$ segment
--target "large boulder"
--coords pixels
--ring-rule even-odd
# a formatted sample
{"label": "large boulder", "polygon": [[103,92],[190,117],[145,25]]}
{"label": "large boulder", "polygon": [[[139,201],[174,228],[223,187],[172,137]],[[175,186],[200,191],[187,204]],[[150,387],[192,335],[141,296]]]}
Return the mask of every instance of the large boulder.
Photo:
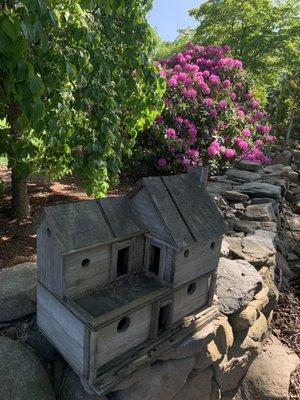
{"label": "large boulder", "polygon": [[255,181],[253,182],[249,182],[235,187],[235,191],[236,190],[242,193],[246,193],[250,198],[256,197],[263,198],[267,197],[268,198],[272,198],[276,200],[280,200],[281,198],[281,188],[277,186],[267,183],[259,182]]}
{"label": "large boulder", "polygon": [[84,390],[80,380],[76,373],[69,369],[63,383],[59,399],[62,400],[106,400],[107,398],[103,396],[95,394],[89,394]]}
{"label": "large boulder", "polygon": [[37,267],[37,263],[24,263],[0,271],[0,322],[6,322],[20,318],[36,312],[36,297]]}
{"label": "large boulder", "polygon": [[128,388],[111,394],[111,399],[114,400],[158,400],[156,399],[165,400],[171,400],[178,393],[185,383],[194,365],[194,357],[185,358],[185,359],[166,361],[158,361],[151,365],[150,370],[144,378]]}
{"label": "large boulder", "polygon": [[250,263],[244,260],[229,260],[222,257],[219,262],[217,280],[217,294],[219,299],[220,309],[224,314],[232,315],[247,305],[262,288],[262,279],[260,275]]}
{"label": "large boulder", "polygon": [[35,354],[27,347],[18,342],[6,337],[0,337],[0,399],[11,400],[55,400],[55,399],[49,378],[43,366]]}
{"label": "large boulder", "polygon": [[290,376],[300,364],[299,357],[291,350],[280,343],[278,339],[273,336],[271,336],[269,340],[265,343],[261,352],[251,365],[243,382],[241,387],[242,395],[244,400],[289,400],[289,392]]}
{"label": "large boulder", "polygon": [[186,383],[176,396],[171,400],[211,400],[212,390],[212,386],[213,370],[209,368],[201,372],[202,371],[193,370],[188,379]]}

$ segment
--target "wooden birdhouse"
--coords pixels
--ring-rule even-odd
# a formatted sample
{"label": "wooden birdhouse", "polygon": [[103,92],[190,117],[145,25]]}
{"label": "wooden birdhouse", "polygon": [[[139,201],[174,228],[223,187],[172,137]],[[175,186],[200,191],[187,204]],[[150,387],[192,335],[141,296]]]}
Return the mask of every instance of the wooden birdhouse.
{"label": "wooden birdhouse", "polygon": [[210,196],[194,173],[173,176],[143,178],[135,189],[126,196],[106,198],[99,201],[85,201],[46,208],[38,233],[38,323],[40,328],[81,378],[85,385],[100,394],[108,392],[111,386],[119,382],[141,365],[155,361],[163,351],[175,345],[187,336],[202,328],[218,314],[218,308],[212,305],[216,270],[218,263],[224,224],[222,217]]}

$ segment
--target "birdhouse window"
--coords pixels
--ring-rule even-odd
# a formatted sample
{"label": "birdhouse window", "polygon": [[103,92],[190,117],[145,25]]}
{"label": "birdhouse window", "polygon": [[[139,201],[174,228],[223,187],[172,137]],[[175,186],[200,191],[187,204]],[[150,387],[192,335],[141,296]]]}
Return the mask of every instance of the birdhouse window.
{"label": "birdhouse window", "polygon": [[117,277],[119,277],[128,273],[129,267],[129,256],[130,246],[118,250],[117,263]]}
{"label": "birdhouse window", "polygon": [[150,248],[150,254],[149,267],[149,271],[158,276],[160,271],[160,264],[161,248],[157,246],[153,245],[151,245]]}
{"label": "birdhouse window", "polygon": [[171,305],[170,303],[160,307],[158,317],[158,334],[160,334],[169,329],[171,321]]}

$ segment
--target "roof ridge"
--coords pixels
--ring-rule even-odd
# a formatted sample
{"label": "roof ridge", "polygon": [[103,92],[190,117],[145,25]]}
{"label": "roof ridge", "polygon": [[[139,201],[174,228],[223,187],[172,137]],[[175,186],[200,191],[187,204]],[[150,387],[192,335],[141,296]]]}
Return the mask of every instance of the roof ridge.
{"label": "roof ridge", "polygon": [[171,192],[167,186],[164,179],[167,177],[165,176],[160,176],[161,180],[169,195],[172,201],[178,212],[184,223],[187,228],[188,231],[195,242],[197,242],[195,236],[191,230],[189,226],[175,200]]}

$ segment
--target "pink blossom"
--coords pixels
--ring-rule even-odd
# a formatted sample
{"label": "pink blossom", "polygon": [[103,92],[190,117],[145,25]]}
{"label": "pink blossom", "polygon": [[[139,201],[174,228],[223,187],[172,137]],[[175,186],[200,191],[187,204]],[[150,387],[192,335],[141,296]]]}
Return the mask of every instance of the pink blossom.
{"label": "pink blossom", "polygon": [[236,154],[235,150],[230,148],[228,148],[227,150],[226,148],[225,155],[228,159],[229,159],[233,158]]}
{"label": "pink blossom", "polygon": [[258,147],[261,147],[263,145],[263,141],[260,139],[259,139],[255,141],[255,145]]}
{"label": "pink blossom", "polygon": [[237,97],[236,93],[232,92],[231,94],[230,92],[230,97],[232,101],[234,101],[238,98]]}
{"label": "pink blossom", "polygon": [[224,45],[223,48],[223,50],[225,53],[230,51],[231,50],[230,46],[226,45]]}
{"label": "pink blossom", "polygon": [[231,85],[231,81],[228,79],[227,79],[223,81],[222,86],[225,88],[229,88]]}
{"label": "pink blossom", "polygon": [[271,129],[268,125],[260,124],[261,125],[257,125],[256,128],[257,131],[265,134],[269,133]]}
{"label": "pink blossom", "polygon": [[228,105],[227,101],[225,100],[220,100],[218,104],[220,109],[226,109]]}
{"label": "pink blossom", "polygon": [[251,105],[254,109],[259,108],[260,104],[261,103],[257,100],[253,99],[251,102]]}
{"label": "pink blossom", "polygon": [[185,158],[182,159],[182,164],[184,167],[188,167],[190,165],[191,161]]}
{"label": "pink blossom", "polygon": [[251,133],[249,129],[248,128],[244,128],[242,131],[243,136],[246,137],[250,137],[251,135]]}
{"label": "pink blossom", "polygon": [[178,80],[177,76],[173,76],[170,80],[169,78],[168,85],[169,87],[173,87],[177,86],[178,82]]}
{"label": "pink blossom", "polygon": [[196,90],[192,88],[188,89],[184,88],[186,89],[181,90],[183,91],[181,92],[182,96],[187,97],[196,98],[197,96],[197,92]]}
{"label": "pink blossom", "polygon": [[189,157],[194,158],[198,158],[199,156],[199,151],[196,149],[188,149],[186,153],[188,156]]}
{"label": "pink blossom", "polygon": [[167,161],[166,158],[162,157],[160,158],[159,159],[157,163],[160,168],[162,168],[166,166],[167,165]]}
{"label": "pink blossom", "polygon": [[241,118],[243,118],[245,115],[244,111],[242,110],[238,110],[237,115]]}
{"label": "pink blossom", "polygon": [[209,115],[214,118],[217,117],[218,113],[217,110],[213,109],[209,111]]}
{"label": "pink blossom", "polygon": [[179,116],[177,116],[175,120],[177,122],[175,123],[182,124],[184,121],[183,117]]}
{"label": "pink blossom", "polygon": [[174,138],[176,137],[176,133],[175,129],[171,128],[168,128],[166,131],[166,136],[169,138]]}
{"label": "pink blossom", "polygon": [[275,137],[272,135],[266,135],[265,138],[266,141],[270,143],[271,143],[275,141]]}
{"label": "pink blossom", "polygon": [[188,74],[183,72],[182,72],[180,73],[179,73],[177,77],[179,81],[186,82],[184,81],[188,78]]}
{"label": "pink blossom", "polygon": [[220,145],[218,141],[213,141],[209,146],[207,150],[207,154],[211,157],[213,157],[218,154],[219,154],[220,149]]}
{"label": "pink blossom", "polygon": [[204,103],[206,107],[212,107],[214,103],[213,99],[209,98],[205,98],[203,101],[203,103]]}
{"label": "pink blossom", "polygon": [[210,74],[209,81],[210,83],[214,85],[219,85],[220,83],[220,78],[216,75],[212,74],[211,76]]}
{"label": "pink blossom", "polygon": [[235,144],[238,145],[236,146],[243,150],[246,150],[248,147],[248,142],[240,138],[238,138],[235,140]]}

